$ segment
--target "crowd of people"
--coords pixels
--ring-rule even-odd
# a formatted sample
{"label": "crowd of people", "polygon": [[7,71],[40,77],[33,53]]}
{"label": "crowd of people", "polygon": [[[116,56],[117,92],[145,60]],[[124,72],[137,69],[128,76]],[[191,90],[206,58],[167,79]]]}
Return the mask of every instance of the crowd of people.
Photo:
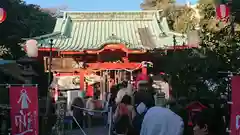
{"label": "crowd of people", "polygon": [[[186,125],[185,121],[177,114],[170,110],[170,109],[158,106],[155,106],[154,91],[152,87],[152,80],[139,80],[136,85],[136,89],[134,89],[132,84],[126,80],[117,86],[113,86],[107,101],[108,101],[107,105],[113,107],[113,134],[118,135],[183,135]],[[206,109],[201,112],[197,113],[194,117],[192,130],[194,135],[219,135],[224,134],[223,129],[219,129],[222,117],[217,117],[216,113],[210,109]],[[93,113],[89,112],[88,117],[90,120]],[[87,107],[91,108],[91,103],[88,103]],[[74,113],[83,113],[78,110]],[[81,121],[81,117],[77,119]]]}

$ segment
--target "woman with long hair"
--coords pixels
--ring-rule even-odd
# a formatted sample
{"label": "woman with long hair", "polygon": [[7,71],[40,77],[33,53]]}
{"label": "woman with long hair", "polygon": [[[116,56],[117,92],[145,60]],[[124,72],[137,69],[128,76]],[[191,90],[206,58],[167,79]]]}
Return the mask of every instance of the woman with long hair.
{"label": "woman with long hair", "polygon": [[124,95],[122,99],[121,103],[118,104],[117,108],[113,117],[113,120],[115,124],[115,129],[117,134],[120,135],[120,134],[123,135],[131,134],[132,120],[134,116],[135,118],[135,112],[134,108],[131,103],[132,103],[132,99],[131,96],[127,95]]}

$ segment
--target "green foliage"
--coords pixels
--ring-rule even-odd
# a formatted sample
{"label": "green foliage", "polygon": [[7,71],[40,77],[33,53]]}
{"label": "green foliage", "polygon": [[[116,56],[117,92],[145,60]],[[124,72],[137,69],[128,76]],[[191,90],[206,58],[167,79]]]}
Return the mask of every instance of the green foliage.
{"label": "green foliage", "polygon": [[199,21],[199,19],[195,17],[196,11],[192,8],[187,6],[177,5],[174,0],[156,0],[152,1],[148,0],[145,0],[143,4],[140,6],[145,10],[152,10],[154,9],[163,10],[163,16],[167,17],[167,21],[168,19],[170,29],[181,33],[185,33],[195,28],[195,27]]}
{"label": "green foliage", "polygon": [[[164,63],[162,69],[171,76],[171,82],[173,89],[173,93],[175,97],[186,97],[190,99],[195,100],[201,98],[216,99],[220,97],[220,95],[226,95],[227,93],[229,83],[228,76],[227,72],[235,72],[239,73],[240,67],[239,61],[240,55],[239,51],[240,49],[239,42],[240,44],[240,33],[238,32],[232,33],[232,26],[228,23],[220,22],[215,19],[214,4],[208,1],[201,0],[199,6],[201,12],[202,18],[200,21],[201,28],[199,32],[201,39],[200,48],[196,49],[182,50],[177,50],[174,52],[170,52],[165,56],[160,59]],[[219,72],[226,72],[223,74]]]}
{"label": "green foliage", "polygon": [[178,32],[182,33],[186,33],[186,32],[191,30],[192,29],[193,29],[196,24],[196,20],[194,16],[192,16],[192,15],[194,11],[190,8],[183,6],[179,6],[171,5],[164,9],[163,16],[167,17],[167,21],[168,19],[170,29],[171,29]]}
{"label": "green foliage", "polygon": [[234,14],[236,22],[240,23],[240,1],[238,0],[232,0],[232,10]]}
{"label": "green foliage", "polygon": [[[39,6],[31,4],[27,5],[24,1],[20,0],[0,0],[0,7],[5,9],[7,13],[7,18],[4,22],[0,24],[0,58],[8,59],[12,59],[17,60],[25,54],[21,49],[20,43],[22,43],[22,38],[29,38],[42,35],[47,34],[52,32],[55,24],[56,19],[48,13],[43,11]],[[33,79],[33,83],[39,84],[39,97],[46,96],[46,91],[48,90],[48,86],[46,78],[46,75],[44,75],[43,64],[37,65],[41,63],[36,63],[33,68],[39,76],[34,78]],[[51,130],[52,125],[49,121],[47,127],[42,127],[40,131],[43,131],[43,129],[47,129]],[[4,77],[1,83],[10,83],[8,84],[14,83]],[[39,101],[39,105],[40,107],[39,111],[41,116],[44,112],[43,112],[41,107],[42,101]],[[1,100],[1,103],[8,101],[8,96],[4,96],[6,97]],[[2,90],[1,94],[5,94],[6,90]],[[50,119],[51,122],[54,122],[54,120]]]}
{"label": "green foliage", "polygon": [[7,13],[7,17],[6,21],[1,24],[0,25],[0,46],[7,49],[3,50],[1,49],[2,54],[8,54],[2,56],[3,58],[14,59],[18,58],[25,54],[21,51],[21,47],[18,44],[22,42],[21,38],[26,38],[43,35],[44,34],[51,33],[54,27],[55,23],[55,18],[54,18],[47,13],[43,12],[41,8],[39,6],[30,4],[31,5],[28,5],[24,2],[21,0],[1,0],[0,3],[1,7],[5,9]]}
{"label": "green foliage", "polygon": [[[178,5],[174,2],[170,0],[156,0],[152,1],[148,0],[145,0],[144,4],[142,4],[142,8],[145,10],[151,10],[156,9],[163,10],[163,16],[167,17],[168,22],[171,29],[177,32],[184,33],[186,33],[198,27],[198,24],[202,25],[206,25],[206,27],[210,30],[214,31],[218,31],[222,28],[226,26],[224,23],[218,21],[215,16],[215,8],[216,4],[221,2],[214,0],[199,0],[199,2],[197,6],[188,6]],[[233,14],[235,17],[235,21],[239,23],[240,17],[240,7],[239,0],[233,0],[232,8]],[[200,17],[201,15],[202,19],[200,21]],[[200,16],[198,16],[199,14],[200,12]]]}
{"label": "green foliage", "polygon": [[[217,32],[202,31],[202,41],[200,49],[178,50],[174,52],[170,52],[165,56],[162,57],[161,60],[163,64],[163,70],[171,76],[171,84],[173,88],[173,93],[175,97],[186,97],[190,99],[195,100],[201,98],[215,99],[220,97],[220,95],[225,95],[227,91],[227,87],[229,83],[227,77],[227,72],[239,72],[240,68],[239,59],[240,55],[239,51],[240,47],[238,44],[239,43],[238,34],[236,33],[233,40],[229,36],[229,26],[220,31],[216,33]],[[226,74],[221,74],[220,71],[226,72]]]}

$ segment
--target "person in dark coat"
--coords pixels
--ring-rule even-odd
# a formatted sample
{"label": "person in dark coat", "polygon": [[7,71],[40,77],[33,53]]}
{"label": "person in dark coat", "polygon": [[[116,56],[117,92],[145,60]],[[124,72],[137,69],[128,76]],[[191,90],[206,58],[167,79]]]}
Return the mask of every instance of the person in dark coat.
{"label": "person in dark coat", "polygon": [[134,129],[133,134],[134,135],[140,135],[141,127],[144,117],[146,113],[149,109],[155,105],[154,101],[153,99],[152,101],[150,96],[148,101],[148,99],[146,100],[142,100],[142,102],[136,106],[135,110],[136,114],[132,121],[133,131]]}
{"label": "person in dark coat", "polygon": [[113,112],[115,112],[116,106],[115,99],[117,96],[117,94],[119,90],[117,86],[112,86],[110,90],[110,95],[111,93],[108,105],[112,107],[113,107]]}
{"label": "person in dark coat", "polygon": [[[84,102],[82,98],[78,97],[76,97],[73,101],[71,107],[72,112],[73,110],[73,115],[76,119],[80,126],[82,127],[84,122],[83,110],[78,108],[84,108]],[[74,128],[78,127],[77,123],[75,122],[74,121],[73,126]]]}
{"label": "person in dark coat", "polygon": [[138,92],[137,90],[134,94],[134,104],[136,112],[136,115],[133,120],[132,123],[134,131],[134,135],[140,135],[141,127],[143,120],[144,117],[148,109],[149,109],[154,106],[155,106],[155,101],[153,96],[154,96],[152,91],[150,91],[149,82],[147,81],[140,81],[138,85]]}
{"label": "person in dark coat", "polygon": [[154,106],[155,104],[154,94],[152,90],[152,87],[148,86],[150,85],[148,81],[142,81],[138,82],[138,89],[134,94],[134,103],[135,107],[139,105],[141,102],[145,103],[146,106]]}

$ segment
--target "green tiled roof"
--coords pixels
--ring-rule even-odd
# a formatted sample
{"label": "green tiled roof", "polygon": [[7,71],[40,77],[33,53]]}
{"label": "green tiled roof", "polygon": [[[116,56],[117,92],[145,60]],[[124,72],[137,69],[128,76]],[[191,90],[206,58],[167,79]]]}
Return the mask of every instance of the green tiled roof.
{"label": "green tiled roof", "polygon": [[[143,49],[160,48],[173,45],[173,35],[180,35],[174,33],[169,30],[166,18],[161,17],[160,14],[161,11],[151,11],[117,12],[69,12],[64,12],[63,18],[57,18],[55,28],[53,33],[59,33],[61,34],[56,34],[55,38],[50,37],[54,39],[54,46],[52,46],[61,50],[67,50],[78,51],[86,49],[96,49],[101,48],[104,44],[113,43],[124,43],[128,48],[133,49]],[[178,45],[182,45],[186,40],[186,38],[181,36],[176,36],[177,42]],[[46,39],[39,39],[35,38],[39,41],[41,47],[49,47],[48,43],[41,41]]]}

